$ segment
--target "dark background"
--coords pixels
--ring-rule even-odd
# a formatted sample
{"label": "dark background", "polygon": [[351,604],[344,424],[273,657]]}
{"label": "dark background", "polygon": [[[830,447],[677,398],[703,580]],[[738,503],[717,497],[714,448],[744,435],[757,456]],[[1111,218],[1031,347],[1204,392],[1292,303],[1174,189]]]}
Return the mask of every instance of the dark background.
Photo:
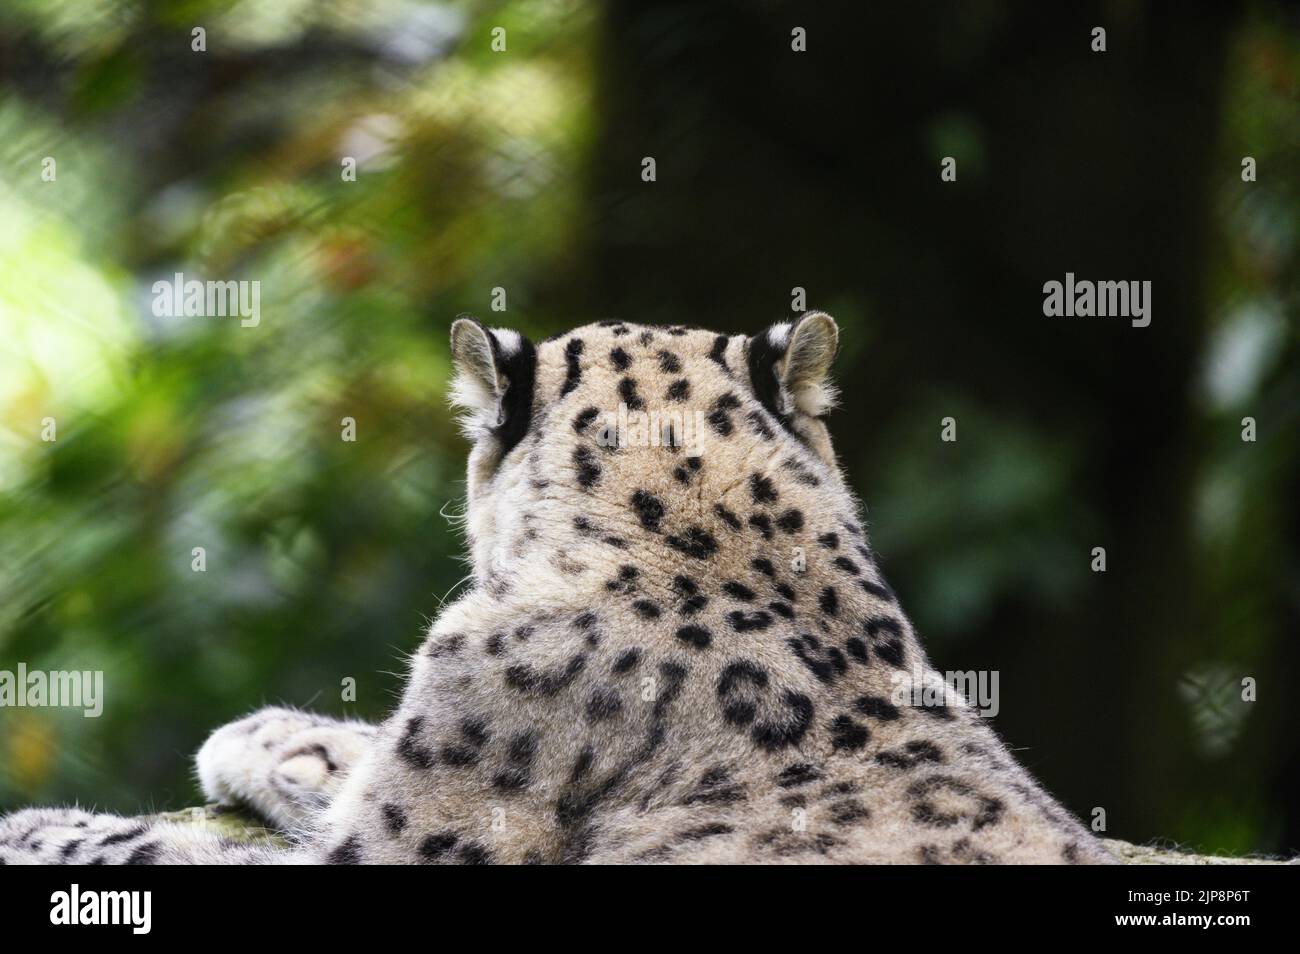
{"label": "dark background", "polygon": [[[998,669],[1001,712],[995,723],[1022,761],[1085,821],[1104,807],[1109,835],[1228,852],[1300,851],[1299,705],[1289,695],[1300,673],[1298,286],[1300,21],[1283,3],[968,3],[830,4],[686,2],[318,3],[164,4],[18,4],[0,22],[0,594],[0,667],[104,669],[107,705],[98,721],[55,709],[0,710],[0,807],[73,800],[128,812],[194,802],[186,762],[208,729],[269,701],[379,718],[396,697],[405,654],[465,572],[454,527],[465,450],[444,409],[449,319],[463,310],[536,337],[604,317],[751,332],[790,315],[792,287],[841,323],[843,403],[830,422],[840,455],[864,501],[886,571],[941,669]],[[262,281],[261,325],[242,329],[236,319],[152,317],[149,286],[174,274]],[[1152,282],[1152,323],[1043,317],[1043,283],[1077,277]],[[344,155],[362,157],[357,182],[339,181]],[[958,441],[940,442],[940,418],[957,418]],[[208,571],[190,571],[191,547],[207,547]],[[43,156],[58,158],[57,182],[40,181]],[[940,181],[942,157],[957,158],[957,182]],[[39,440],[44,416],[58,419],[58,441]],[[358,421],[358,441],[339,440],[342,417]],[[1242,157],[1257,159],[1258,182],[1241,181]],[[507,289],[507,312],[490,311],[492,288]],[[1242,417],[1257,419],[1258,441],[1241,441]],[[807,53],[790,50],[794,26],[807,29]],[[1107,572],[1089,571],[1095,546],[1107,549]],[[207,52],[191,51],[192,27],[206,28]],[[491,51],[494,26],[506,28],[507,51]],[[644,156],[656,158],[657,181],[641,181]],[[1258,701],[1241,701],[1244,677],[1256,679]],[[1107,29],[1105,53],[1090,49],[1095,26]],[[346,677],[357,681],[355,704],[339,697]]]}

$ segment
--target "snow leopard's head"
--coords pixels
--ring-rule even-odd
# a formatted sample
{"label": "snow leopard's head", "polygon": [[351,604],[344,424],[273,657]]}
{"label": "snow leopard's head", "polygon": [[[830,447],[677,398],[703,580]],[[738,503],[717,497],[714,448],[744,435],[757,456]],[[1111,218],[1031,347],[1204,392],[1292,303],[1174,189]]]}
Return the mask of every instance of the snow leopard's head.
{"label": "snow leopard's head", "polygon": [[[576,577],[597,547],[613,561],[621,549],[669,546],[689,558],[723,539],[747,551],[779,534],[781,515],[821,497],[838,511],[850,500],[837,467],[824,418],[836,399],[828,376],[839,338],[836,323],[826,314],[814,312],[751,337],[683,327],[651,327],[604,320],[534,344],[514,330],[488,328],[473,318],[457,319],[450,332],[455,375],[451,397],[472,447],[468,470],[467,529],[476,579],[498,585],[520,571]],[[731,537],[752,531],[757,536],[749,545]]]}

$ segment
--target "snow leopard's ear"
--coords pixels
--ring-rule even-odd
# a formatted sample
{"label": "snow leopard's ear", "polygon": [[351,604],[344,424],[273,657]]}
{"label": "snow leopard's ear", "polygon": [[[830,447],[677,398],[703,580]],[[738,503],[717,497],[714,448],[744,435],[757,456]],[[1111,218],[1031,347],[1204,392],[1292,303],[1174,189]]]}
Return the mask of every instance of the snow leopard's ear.
{"label": "snow leopard's ear", "polygon": [[534,345],[520,333],[509,329],[489,329],[471,316],[461,316],[451,326],[451,351],[454,373],[450,391],[451,404],[461,411],[459,421],[467,437],[476,442],[490,437],[499,442],[502,455],[511,449],[527,432],[531,416],[536,368],[536,351]]}
{"label": "snow leopard's ear", "polygon": [[748,363],[752,383],[759,400],[779,418],[786,419],[797,412],[820,419],[836,404],[837,392],[828,375],[838,347],[838,329],[834,319],[822,312],[809,312],[793,323],[779,323],[749,340]]}

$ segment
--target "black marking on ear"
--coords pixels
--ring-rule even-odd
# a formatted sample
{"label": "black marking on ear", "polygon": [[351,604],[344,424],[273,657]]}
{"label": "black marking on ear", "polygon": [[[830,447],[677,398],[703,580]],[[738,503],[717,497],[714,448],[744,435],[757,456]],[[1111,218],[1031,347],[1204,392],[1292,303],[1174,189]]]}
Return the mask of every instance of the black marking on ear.
{"label": "black marking on ear", "polygon": [[496,335],[489,330],[488,335],[492,348],[494,361],[500,373],[506,378],[508,385],[502,399],[502,423],[492,429],[492,433],[500,445],[500,453],[503,458],[526,434],[530,425],[534,400],[536,369],[536,348],[526,337],[519,335],[517,347],[508,353],[501,345]]}
{"label": "black marking on ear", "polygon": [[747,360],[751,382],[755,395],[763,406],[780,421],[782,425],[789,429],[789,417],[782,412],[781,404],[780,385],[775,372],[775,364],[784,357],[786,352],[786,343],[775,344],[767,331],[749,338]]}
{"label": "black marking on ear", "polygon": [[712,347],[709,354],[709,358],[718,364],[725,371],[730,373],[730,369],[726,362],[725,352],[729,342],[728,336],[722,335],[717,335],[714,340]]}

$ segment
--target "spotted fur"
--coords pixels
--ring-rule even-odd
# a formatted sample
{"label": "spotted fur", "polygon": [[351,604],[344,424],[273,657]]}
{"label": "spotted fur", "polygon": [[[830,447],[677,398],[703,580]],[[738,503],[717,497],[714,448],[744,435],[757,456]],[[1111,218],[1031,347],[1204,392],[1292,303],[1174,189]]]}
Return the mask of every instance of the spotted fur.
{"label": "spotted fur", "polygon": [[[1106,851],[1016,763],[989,726],[950,690],[937,706],[915,707],[895,698],[893,676],[902,670],[930,673],[930,663],[867,542],[858,505],[838,469],[823,418],[834,398],[827,374],[838,340],[834,322],[816,313],[749,338],[683,328],[647,328],[614,321],[587,326],[538,344],[463,318],[452,333],[458,398],[471,437],[467,526],[475,586],[441,615],[414,656],[400,706],[378,728],[271,709],[217,731],[199,754],[199,775],[209,797],[248,804],[296,837],[295,849],[252,849],[179,826],[56,810],[29,810],[0,821],[0,860],[139,862],[304,860],[331,863],[887,862],[891,863],[1106,862]],[[701,412],[701,446],[612,446],[600,436],[621,402],[630,410]]]}

